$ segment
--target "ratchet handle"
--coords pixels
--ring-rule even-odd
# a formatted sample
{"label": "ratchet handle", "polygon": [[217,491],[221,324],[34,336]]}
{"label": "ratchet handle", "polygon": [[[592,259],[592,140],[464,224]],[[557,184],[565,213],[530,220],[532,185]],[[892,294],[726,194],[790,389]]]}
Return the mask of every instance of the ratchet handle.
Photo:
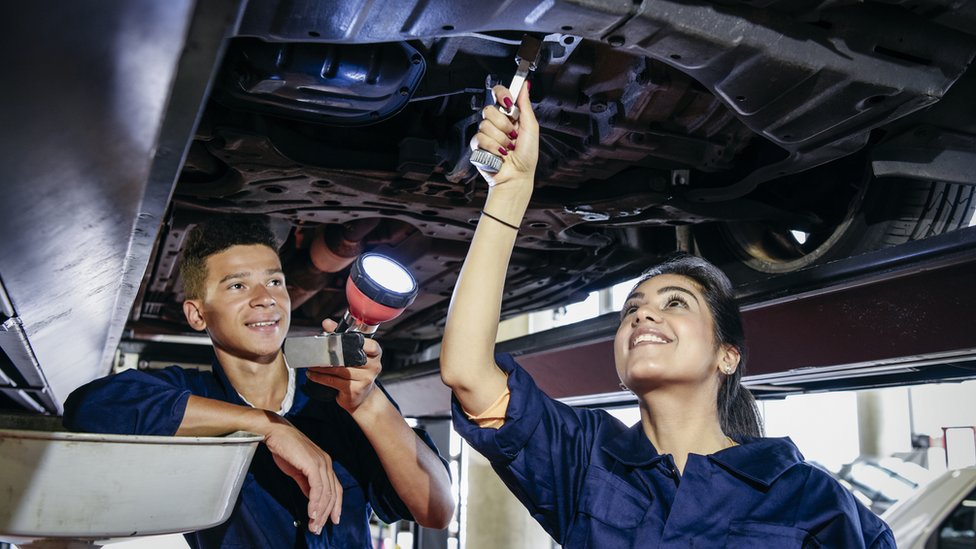
{"label": "ratchet handle", "polygon": [[[541,50],[542,42],[529,35],[524,35],[515,59],[518,67],[508,90],[516,100],[524,83],[530,72],[536,69]],[[503,162],[502,158],[498,155],[482,149],[472,151],[470,162],[481,171],[492,174],[496,173],[501,169]],[[513,104],[511,108],[500,107],[500,111],[513,121],[517,121],[519,116],[519,108]]]}
{"label": "ratchet handle", "polygon": [[480,170],[492,174],[496,173],[501,169],[503,161],[499,155],[494,154],[482,149],[477,149],[471,152],[470,163]]}
{"label": "ratchet handle", "polygon": [[[473,151],[469,160],[475,167],[484,172],[492,174],[497,173],[501,168],[503,164],[503,158],[497,154],[479,148]],[[519,113],[518,107],[513,104],[510,109],[500,105],[499,110],[513,121],[517,121]],[[512,89],[512,93],[517,97],[518,89]],[[519,79],[517,75],[515,80],[519,80],[519,87],[524,78]]]}

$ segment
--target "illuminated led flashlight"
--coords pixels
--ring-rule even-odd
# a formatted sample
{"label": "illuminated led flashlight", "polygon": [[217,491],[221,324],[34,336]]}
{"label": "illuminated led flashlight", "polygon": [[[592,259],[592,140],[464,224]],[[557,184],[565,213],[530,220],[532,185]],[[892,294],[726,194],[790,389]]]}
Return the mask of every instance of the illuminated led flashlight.
{"label": "illuminated led flashlight", "polygon": [[368,336],[375,333],[380,323],[396,318],[412,303],[418,292],[418,287],[414,278],[407,269],[395,261],[385,256],[373,253],[367,253],[359,256],[352,266],[345,290],[348,304],[348,308],[335,332],[359,332]]}
{"label": "illuminated led flashlight", "polygon": [[[347,310],[334,332],[308,337],[288,338],[285,342],[285,351],[288,366],[294,368],[340,366],[362,366],[368,361],[363,349],[364,337],[371,337],[376,331],[380,323],[396,318],[412,303],[418,292],[417,283],[407,269],[395,261],[379,254],[367,253],[359,256],[353,264],[346,284]],[[315,383],[308,383],[302,388],[312,399],[324,401],[333,400],[339,394],[336,389]]]}

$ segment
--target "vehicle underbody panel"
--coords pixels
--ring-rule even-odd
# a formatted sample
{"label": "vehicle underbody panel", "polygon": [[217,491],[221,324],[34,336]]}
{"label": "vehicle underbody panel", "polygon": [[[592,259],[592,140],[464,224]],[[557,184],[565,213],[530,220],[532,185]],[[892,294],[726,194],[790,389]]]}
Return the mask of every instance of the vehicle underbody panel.
{"label": "vehicle underbody panel", "polygon": [[[837,194],[838,167],[795,184],[789,175],[855,154],[884,133],[876,130],[940,100],[976,54],[974,37],[896,5],[810,5],[782,3],[764,7],[672,2],[513,2],[498,11],[488,4],[464,5],[446,1],[395,4],[261,2],[250,4],[222,68],[177,188],[173,232],[160,249],[178,250],[181,229],[196,216],[182,211],[260,213],[284,220],[296,228],[284,250],[294,256],[289,277],[311,282],[297,324],[314,329],[321,317],[342,314],[344,271],[310,278],[300,269],[315,231],[341,232],[368,222],[372,227],[358,236],[363,247],[382,249],[411,265],[424,293],[409,313],[386,328],[408,341],[432,341],[438,338],[454,278],[476,224],[487,189],[469,162],[468,143],[491,96],[485,88],[506,81],[514,70],[514,52],[523,31],[547,36],[539,69],[531,76],[533,101],[543,132],[537,191],[522,226],[507,288],[503,316],[579,300],[592,290],[635,276],[656,256],[675,248],[675,226],[758,220],[803,229],[836,223],[846,210],[813,209],[807,205]],[[145,298],[142,317],[182,322],[174,270],[158,270],[148,282],[159,291]]]}
{"label": "vehicle underbody panel", "polygon": [[[22,56],[8,74],[21,114],[4,130],[7,171],[0,250],[1,394],[0,404],[55,411],[71,387],[108,372],[119,341],[192,334],[182,316],[177,254],[187,229],[204,217],[223,212],[267,215],[278,234],[293,304],[295,333],[313,333],[324,317],[340,317],[346,306],[343,290],[351,256],[370,250],[388,253],[407,265],[418,278],[422,293],[404,315],[380,328],[390,363],[410,362],[437,345],[454,282],[486,197],[486,185],[470,164],[470,144],[494,84],[508,84],[523,33],[545,39],[539,67],[531,76],[531,98],[542,128],[537,188],[517,239],[504,298],[502,317],[576,302],[594,290],[634,277],[656,258],[677,248],[693,249],[720,263],[739,284],[899,242],[964,227],[976,206],[976,115],[970,101],[976,90],[976,2],[747,1],[743,2],[588,0],[486,2],[443,0],[393,2],[254,0],[182,6],[192,25],[172,21],[166,40],[153,39],[154,11],[126,10],[105,29],[101,19],[54,17],[49,24],[76,30],[55,41],[20,32],[16,40],[39,56]],[[37,67],[104,67],[61,80]],[[67,119],[56,106],[74,109]]]}

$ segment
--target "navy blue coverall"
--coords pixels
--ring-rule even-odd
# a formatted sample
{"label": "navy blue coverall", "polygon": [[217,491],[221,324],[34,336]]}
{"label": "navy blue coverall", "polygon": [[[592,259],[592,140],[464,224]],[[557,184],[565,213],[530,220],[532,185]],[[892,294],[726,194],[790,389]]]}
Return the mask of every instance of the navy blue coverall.
{"label": "navy blue coverall", "polygon": [[[353,419],[334,402],[311,401],[301,388],[307,381],[304,370],[297,369],[294,402],[284,417],[332,457],[334,470],[343,488],[341,521],[337,526],[329,522],[318,537],[307,530],[307,500],[295,482],[278,468],[266,446],[259,445],[230,518],[222,525],[185,535],[190,546],[198,549],[231,548],[289,549],[298,548],[372,548],[368,521],[372,510],[386,523],[413,519],[409,511],[395,492],[368,440]],[[65,404],[64,425],[71,430],[101,433],[151,435],[173,435],[181,423],[189,396],[194,395],[246,406],[219,365],[215,360],[212,373],[184,369],[175,366],[154,372],[128,371],[92,382],[72,392]],[[417,430],[420,437],[437,453],[434,444],[423,431]]]}
{"label": "navy blue coverall", "polygon": [[708,456],[690,454],[683,473],[679,475],[671,456],[658,454],[639,424],[629,428],[603,410],[575,409],[547,397],[510,355],[499,354],[495,360],[507,374],[511,396],[501,429],[480,428],[467,417],[455,399],[453,413],[455,428],[475,449],[484,454],[509,488],[553,538],[567,548],[715,548],[726,547],[763,548],[824,547],[850,549],[896,547],[889,527],[824,471],[807,463],[789,438],[738,438],[737,445]]}

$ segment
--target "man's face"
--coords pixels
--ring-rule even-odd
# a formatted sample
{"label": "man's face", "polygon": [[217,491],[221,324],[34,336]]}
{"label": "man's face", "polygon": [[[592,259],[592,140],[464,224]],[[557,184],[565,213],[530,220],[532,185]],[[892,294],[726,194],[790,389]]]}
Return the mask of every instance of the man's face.
{"label": "man's face", "polygon": [[235,357],[251,361],[267,363],[276,359],[289,328],[290,318],[290,303],[280,262],[276,252],[265,245],[237,245],[206,258],[207,272],[203,299],[185,301],[184,311],[191,326],[198,330],[207,329],[216,349]]}

